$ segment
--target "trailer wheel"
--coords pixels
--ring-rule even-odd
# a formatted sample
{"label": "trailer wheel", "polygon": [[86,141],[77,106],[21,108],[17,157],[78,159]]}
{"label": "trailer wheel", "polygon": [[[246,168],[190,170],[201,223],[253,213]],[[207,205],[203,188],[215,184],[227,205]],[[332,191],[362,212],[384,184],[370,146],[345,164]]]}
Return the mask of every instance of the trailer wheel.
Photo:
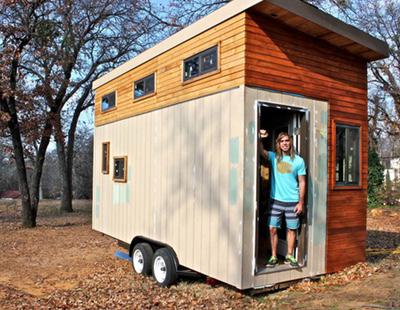
{"label": "trailer wheel", "polygon": [[146,275],[150,275],[151,273],[151,266],[153,255],[153,250],[151,246],[147,243],[139,243],[135,245],[135,246],[132,253],[132,265],[135,272],[139,274]]}
{"label": "trailer wheel", "polygon": [[152,266],[153,276],[157,283],[162,286],[169,286],[175,283],[177,279],[177,266],[175,258],[173,254],[168,248],[159,248],[155,253],[153,257],[153,261]]}

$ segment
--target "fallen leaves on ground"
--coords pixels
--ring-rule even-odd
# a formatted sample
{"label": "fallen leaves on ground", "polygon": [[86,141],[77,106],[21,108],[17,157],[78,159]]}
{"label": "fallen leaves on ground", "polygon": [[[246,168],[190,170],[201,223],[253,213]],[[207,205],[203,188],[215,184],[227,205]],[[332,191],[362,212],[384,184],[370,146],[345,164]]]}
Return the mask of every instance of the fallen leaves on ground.
{"label": "fallen leaves on ground", "polygon": [[[332,307],[332,294],[342,294],[348,292],[351,285],[355,285],[354,290],[365,295],[365,303],[370,303],[368,296],[373,288],[369,282],[378,280],[389,285],[384,292],[384,306],[391,305],[400,307],[400,302],[390,289],[390,281],[397,284],[400,267],[400,254],[396,251],[400,244],[400,211],[395,209],[396,216],[391,216],[392,212],[376,212],[368,214],[368,241],[367,262],[352,266],[338,273],[323,276],[317,281],[302,281],[284,291],[252,297],[225,285],[219,284],[212,286],[206,284],[204,280],[185,280],[170,288],[161,288],[149,277],[144,277],[133,273],[130,262],[116,259],[113,255],[118,248],[117,242],[110,238],[92,230],[90,224],[90,205],[78,204],[74,214],[61,214],[49,207],[42,209],[38,222],[38,227],[34,229],[24,229],[20,227],[18,218],[0,208],[0,247],[3,252],[0,258],[0,309],[117,309],[121,308],[160,309],[264,309],[275,308],[290,309]],[[339,304],[339,308],[347,308],[347,304]],[[363,307],[364,303],[350,305]]]}

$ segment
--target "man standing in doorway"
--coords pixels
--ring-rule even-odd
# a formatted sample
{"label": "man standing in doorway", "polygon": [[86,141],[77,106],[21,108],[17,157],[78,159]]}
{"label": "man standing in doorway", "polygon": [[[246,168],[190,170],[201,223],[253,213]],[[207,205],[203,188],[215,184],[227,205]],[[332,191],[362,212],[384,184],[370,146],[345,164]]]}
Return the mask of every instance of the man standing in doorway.
{"label": "man standing in doorway", "polygon": [[[299,217],[302,213],[304,208],[304,201],[306,182],[306,170],[303,158],[295,154],[292,139],[287,132],[281,132],[276,139],[275,152],[266,151],[260,142],[261,155],[271,162],[271,170],[272,174],[271,183],[271,194],[270,209],[268,217],[268,223],[270,234],[272,254],[267,263],[266,267],[273,268],[278,264],[277,252],[278,240],[277,230],[281,227],[282,219],[283,215],[285,215],[287,230],[287,254],[284,261],[294,267],[298,267],[298,263],[293,254],[296,238],[296,234],[300,224]],[[260,138],[266,138],[268,134],[266,130],[260,129]]]}

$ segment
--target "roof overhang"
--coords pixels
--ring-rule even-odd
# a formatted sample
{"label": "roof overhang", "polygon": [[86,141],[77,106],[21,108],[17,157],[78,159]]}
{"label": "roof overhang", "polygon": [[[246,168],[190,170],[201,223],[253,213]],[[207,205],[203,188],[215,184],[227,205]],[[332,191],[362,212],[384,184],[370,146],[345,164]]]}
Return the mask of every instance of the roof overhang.
{"label": "roof overhang", "polygon": [[244,11],[249,10],[266,15],[282,22],[298,30],[336,46],[370,61],[386,58],[389,54],[389,50],[386,43],[352,26],[347,24],[332,16],[300,0],[233,0],[224,6],[198,21],[164,40],[153,47],[147,50],[101,77],[93,82],[93,90],[125,73],[156,57],[161,54]]}
{"label": "roof overhang", "polygon": [[372,61],[388,57],[389,53],[388,45],[384,42],[353,26],[349,25],[309,4],[298,0],[265,0],[252,7],[250,11],[255,11],[274,18],[289,26],[307,34],[327,42],[342,49],[346,50],[352,54],[362,57],[368,61]]}

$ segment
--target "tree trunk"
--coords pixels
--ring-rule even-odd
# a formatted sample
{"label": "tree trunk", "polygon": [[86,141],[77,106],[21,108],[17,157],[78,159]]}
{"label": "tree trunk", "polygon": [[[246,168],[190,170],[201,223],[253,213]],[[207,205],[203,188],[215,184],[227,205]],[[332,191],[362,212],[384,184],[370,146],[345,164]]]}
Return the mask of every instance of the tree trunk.
{"label": "tree trunk", "polygon": [[[16,163],[22,206],[22,225],[25,227],[36,227],[36,213],[32,210],[31,204],[27,174],[23,151],[20,127],[19,128],[18,117],[16,107],[16,99],[14,94],[4,97],[2,89],[0,93],[1,104],[0,106],[1,110],[9,114],[10,118],[7,125],[10,130]],[[9,79],[10,89],[15,92],[17,85],[17,70],[19,66],[19,53],[17,53],[11,64]],[[27,38],[21,42],[19,46],[19,51],[22,51],[29,39]]]}
{"label": "tree trunk", "polygon": [[16,163],[20,192],[21,192],[22,214],[22,225],[25,227],[32,228],[36,226],[36,213],[34,208],[32,208],[29,188],[25,162],[23,153],[23,149],[18,122],[13,116],[8,125],[11,132],[13,146]]}
{"label": "tree trunk", "polygon": [[60,173],[61,177],[62,190],[61,197],[61,211],[66,212],[73,212],[72,203],[72,197],[73,199],[72,190],[72,173],[69,173],[65,151],[65,141],[62,129],[61,120],[58,114],[55,123],[55,136],[57,152],[59,168]]}
{"label": "tree trunk", "polygon": [[36,226],[36,220],[39,201],[40,183],[45,156],[48,145],[50,141],[52,127],[51,122],[51,115],[47,120],[42,136],[39,148],[35,159],[30,185],[29,184],[24,156],[20,129],[16,112],[13,107],[15,106],[12,98],[10,105],[6,105],[3,101],[1,107],[8,112],[11,117],[8,123],[8,127],[11,133],[11,135],[16,163],[19,185],[21,194],[22,210],[22,226],[32,228]]}
{"label": "tree trunk", "polygon": [[67,171],[63,171],[62,180],[62,185],[61,206],[61,211],[66,212],[73,212],[72,203],[73,196],[72,193],[72,185],[68,179],[72,179],[68,176],[68,171],[66,170]]}
{"label": "tree trunk", "polygon": [[10,130],[17,170],[18,179],[21,196],[22,210],[22,226],[31,228],[36,226],[37,204],[32,204],[26,166],[25,162],[22,142],[21,137],[21,133],[18,121],[18,117],[15,108],[15,98],[9,96],[7,104],[6,98],[1,98],[1,110],[6,112],[10,115],[10,119],[7,123],[8,128]]}
{"label": "tree trunk", "polygon": [[91,87],[87,86],[79,99],[72,118],[68,134],[67,146],[65,148],[65,140],[62,129],[61,118],[58,118],[56,122],[55,136],[60,173],[62,178],[62,187],[61,210],[67,212],[73,212],[72,204],[73,196],[73,187],[72,183],[73,173],[73,161],[74,151],[75,135],[78,122],[84,104],[91,91]]}
{"label": "tree trunk", "polygon": [[62,190],[61,197],[61,211],[66,212],[73,212],[72,203],[73,196],[72,193],[72,177],[68,171],[68,167],[66,163],[65,149],[63,141],[65,139],[58,139],[57,137],[56,141],[58,158],[59,168],[60,173],[61,177]]}
{"label": "tree trunk", "polygon": [[10,122],[14,124],[9,124],[10,132],[11,130],[17,169],[21,194],[22,210],[22,226],[32,228],[36,226],[36,222],[39,200],[40,181],[47,148],[50,141],[52,125],[50,120],[48,120],[44,129],[40,145],[35,160],[30,185],[29,185],[23,151],[23,149],[19,127],[15,115]]}
{"label": "tree trunk", "polygon": [[74,147],[75,139],[75,133],[81,110],[78,106],[74,112],[74,114],[71,122],[70,127],[68,134],[68,135],[66,158],[67,181],[70,187],[71,191],[71,205],[72,203],[72,198],[73,200],[72,192],[72,188],[73,166]]}
{"label": "tree trunk", "polygon": [[[17,112],[15,106],[15,96],[3,97],[3,91],[0,94],[0,110],[9,114],[10,118],[7,123],[7,126],[10,130],[16,164],[20,193],[21,193],[22,213],[22,225],[25,227],[31,228],[36,226],[36,212],[34,208],[32,208],[31,201],[30,192],[25,161],[24,156],[20,127],[19,126]],[[10,75],[13,89],[15,89],[15,73],[17,65],[14,62],[14,70],[12,70]]]}
{"label": "tree trunk", "polygon": [[32,208],[36,218],[40,196],[40,185],[45,157],[48,145],[49,145],[52,131],[51,114],[47,120],[43,131],[41,137],[39,148],[36,155],[31,180],[31,185],[30,189],[31,197],[31,208]]}

